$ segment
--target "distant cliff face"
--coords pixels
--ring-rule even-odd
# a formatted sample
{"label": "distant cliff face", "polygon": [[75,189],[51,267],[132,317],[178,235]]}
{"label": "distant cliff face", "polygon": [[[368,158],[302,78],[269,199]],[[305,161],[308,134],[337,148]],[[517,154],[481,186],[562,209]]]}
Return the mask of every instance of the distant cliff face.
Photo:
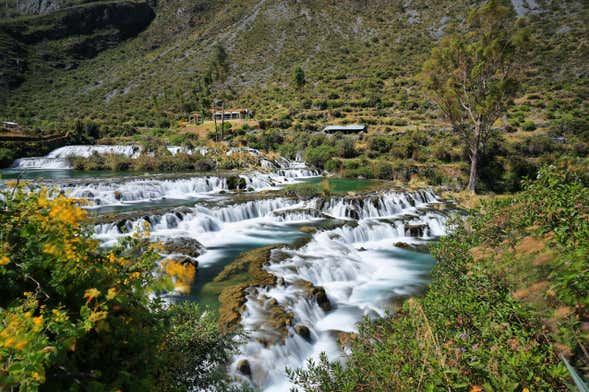
{"label": "distant cliff face", "polygon": [[16,9],[19,14],[24,15],[36,15],[45,14],[59,10],[65,6],[63,0],[24,0],[17,3]]}
{"label": "distant cliff face", "polygon": [[148,26],[155,16],[153,9],[145,2],[127,1],[90,3],[69,7],[60,0],[29,0],[22,3],[22,13],[33,14],[43,14],[23,19],[8,20],[0,24],[0,75],[5,83],[0,83],[0,88],[15,88],[24,80],[27,72],[32,69],[31,64],[41,61],[53,68],[71,69],[77,67],[80,59],[92,58],[102,51],[117,46],[123,41],[136,36]]}

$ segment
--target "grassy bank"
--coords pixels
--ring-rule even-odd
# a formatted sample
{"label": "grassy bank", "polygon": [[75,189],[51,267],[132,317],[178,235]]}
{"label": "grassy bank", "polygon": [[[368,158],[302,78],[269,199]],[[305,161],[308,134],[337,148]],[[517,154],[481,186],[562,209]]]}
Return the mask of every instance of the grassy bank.
{"label": "grassy bank", "polygon": [[569,360],[580,374],[589,375],[589,358],[587,354],[589,310],[588,285],[589,226],[588,217],[589,194],[587,174],[573,167],[557,169],[549,167],[541,170],[537,181],[526,184],[523,192],[512,197],[486,202],[466,221],[456,221],[452,234],[442,239],[432,252],[439,262],[433,271],[431,287],[423,298],[410,300],[392,317],[363,324],[359,334],[352,343],[345,370],[340,364],[331,364],[324,358],[308,370],[294,372],[291,377],[306,390],[340,391],[367,390],[432,391],[436,390],[493,391],[542,391],[567,390],[573,382],[561,359],[561,355]]}

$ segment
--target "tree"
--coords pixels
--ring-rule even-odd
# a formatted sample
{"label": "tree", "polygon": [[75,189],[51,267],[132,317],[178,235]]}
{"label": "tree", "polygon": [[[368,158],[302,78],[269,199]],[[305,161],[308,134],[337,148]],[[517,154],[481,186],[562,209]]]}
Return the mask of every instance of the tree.
{"label": "tree", "polygon": [[306,83],[305,76],[305,74],[303,70],[299,65],[295,70],[294,75],[294,83],[296,88],[300,91],[301,91]]}
{"label": "tree", "polygon": [[463,28],[456,28],[440,41],[439,45],[433,49],[429,60],[424,64],[423,73],[425,85],[447,119],[468,147],[471,164],[468,188],[473,194],[475,190],[480,153],[492,131],[492,125],[506,110],[517,93],[519,85],[518,80],[522,64],[518,62],[528,36],[521,19],[515,19],[512,8],[504,4],[499,0],[491,0],[470,12]]}

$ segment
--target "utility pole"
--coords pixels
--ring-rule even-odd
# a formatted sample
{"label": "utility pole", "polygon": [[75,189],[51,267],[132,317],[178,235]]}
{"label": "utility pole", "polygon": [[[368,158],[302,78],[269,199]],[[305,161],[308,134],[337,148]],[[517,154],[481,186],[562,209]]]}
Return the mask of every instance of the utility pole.
{"label": "utility pole", "polygon": [[225,140],[224,139],[224,118],[225,120],[224,111],[224,101],[221,103],[222,107],[222,120],[221,125],[222,123],[221,130],[221,141]]}
{"label": "utility pole", "polygon": [[215,130],[215,141],[218,142],[218,135],[216,118],[215,101],[213,100],[211,113],[213,117]]}

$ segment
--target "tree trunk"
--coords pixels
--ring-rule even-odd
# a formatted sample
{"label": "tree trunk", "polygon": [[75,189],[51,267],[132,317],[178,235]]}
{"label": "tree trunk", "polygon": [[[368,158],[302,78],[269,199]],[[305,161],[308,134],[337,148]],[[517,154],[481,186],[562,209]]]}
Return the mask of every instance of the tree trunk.
{"label": "tree trunk", "polygon": [[470,175],[469,179],[468,188],[471,194],[475,194],[476,192],[477,169],[479,154],[479,147],[481,130],[480,129],[480,124],[475,124],[473,143],[471,147],[471,157],[470,155],[471,160]]}

